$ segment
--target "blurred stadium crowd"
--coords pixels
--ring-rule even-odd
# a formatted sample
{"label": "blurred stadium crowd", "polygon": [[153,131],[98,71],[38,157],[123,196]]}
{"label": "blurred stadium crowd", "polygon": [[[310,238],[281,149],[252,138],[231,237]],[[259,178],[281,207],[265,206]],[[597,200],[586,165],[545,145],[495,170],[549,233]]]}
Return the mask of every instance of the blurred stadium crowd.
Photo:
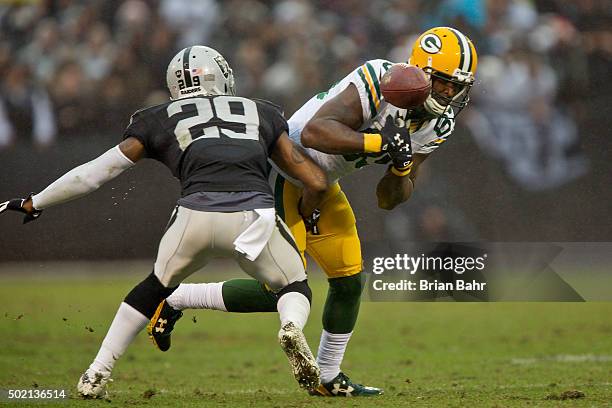
{"label": "blurred stadium crowd", "polygon": [[[407,60],[415,35],[434,25],[451,25],[466,33],[474,41],[480,56],[476,85],[472,92],[473,101],[459,121],[458,138],[467,135],[484,154],[500,163],[509,179],[526,191],[552,190],[597,169],[600,142],[608,145],[612,100],[612,6],[609,0],[564,1],[560,0],[283,0],[279,1],[223,0],[56,0],[16,1],[0,2],[0,152],[25,146],[36,152],[70,140],[90,143],[92,133],[116,142],[134,110],[166,100],[165,75],[167,63],[177,50],[191,44],[207,44],[222,52],[234,70],[238,95],[267,98],[284,107],[288,116],[315,93],[324,90],[366,59],[383,58],[398,62]],[[442,211],[424,203],[420,229],[404,239],[478,238],[459,211],[449,207]],[[413,203],[441,201],[434,191],[446,188],[439,182]],[[402,223],[391,222],[389,234],[393,235],[393,227]],[[508,203],[507,207],[517,207],[520,203]],[[444,233],[435,233],[443,225]]]}

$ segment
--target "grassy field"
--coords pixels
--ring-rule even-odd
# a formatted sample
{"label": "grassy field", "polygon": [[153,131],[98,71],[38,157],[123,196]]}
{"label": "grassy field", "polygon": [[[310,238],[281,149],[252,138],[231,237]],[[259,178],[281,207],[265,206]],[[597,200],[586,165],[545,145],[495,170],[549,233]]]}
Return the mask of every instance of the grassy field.
{"label": "grassy field", "polygon": [[[0,268],[0,334],[0,388],[68,388],[73,397],[59,406],[118,407],[145,406],[165,407],[240,406],[299,407],[313,406],[444,407],[612,407],[612,303],[365,303],[342,369],[357,380],[385,388],[386,394],[378,399],[329,399],[310,397],[298,389],[289,371],[285,357],[276,343],[277,319],[276,314],[240,315],[206,311],[188,311],[178,325],[172,348],[167,354],[154,349],[145,334],[141,334],[116,366],[110,391],[112,402],[78,400],[73,396],[76,382],[95,354],[120,301],[130,288],[148,272],[142,268],[139,274],[117,275],[121,268],[116,264],[98,264],[86,274],[60,277],[56,274],[17,276],[21,267]],[[314,279],[313,286],[315,297],[313,311],[306,332],[312,348],[318,345],[321,309],[325,293],[325,281]],[[563,392],[580,390],[585,397],[577,399],[563,399]]]}

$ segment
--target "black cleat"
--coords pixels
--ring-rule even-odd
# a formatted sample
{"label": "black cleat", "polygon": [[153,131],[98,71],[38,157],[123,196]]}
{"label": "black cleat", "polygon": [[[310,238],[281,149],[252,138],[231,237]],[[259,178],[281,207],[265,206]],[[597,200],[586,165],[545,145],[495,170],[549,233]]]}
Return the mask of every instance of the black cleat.
{"label": "black cleat", "polygon": [[383,394],[383,390],[379,388],[371,387],[360,384],[353,383],[348,376],[341,372],[333,379],[333,380],[327,383],[323,383],[313,390],[309,391],[310,395],[333,397],[359,397],[378,396]]}
{"label": "black cleat", "polygon": [[154,315],[147,326],[147,331],[155,346],[160,350],[166,352],[171,346],[171,333],[175,324],[183,315],[182,311],[174,309],[163,300],[157,308]]}

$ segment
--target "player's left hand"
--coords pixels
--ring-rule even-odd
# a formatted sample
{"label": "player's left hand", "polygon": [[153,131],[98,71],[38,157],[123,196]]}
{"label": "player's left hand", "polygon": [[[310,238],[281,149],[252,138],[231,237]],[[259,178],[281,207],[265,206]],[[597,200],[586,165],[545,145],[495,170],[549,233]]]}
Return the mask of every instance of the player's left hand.
{"label": "player's left hand", "polygon": [[35,220],[42,214],[42,210],[37,210],[33,207],[32,202],[31,195],[26,198],[20,198],[12,199],[6,202],[0,203],[0,214],[10,210],[13,211],[17,211],[25,214],[23,221],[24,224]]}
{"label": "player's left hand", "polygon": [[298,204],[298,212],[302,218],[305,225],[306,231],[314,235],[320,235],[319,229],[317,225],[321,214],[321,211],[316,207],[313,212],[309,216],[305,216],[302,211],[302,198],[300,197]]}

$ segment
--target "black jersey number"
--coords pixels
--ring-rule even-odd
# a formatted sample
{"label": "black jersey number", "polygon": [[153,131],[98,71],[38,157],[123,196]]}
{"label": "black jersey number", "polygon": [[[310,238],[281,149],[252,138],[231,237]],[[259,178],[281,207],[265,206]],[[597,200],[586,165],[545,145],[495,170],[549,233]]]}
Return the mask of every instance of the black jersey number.
{"label": "black jersey number", "polygon": [[[227,96],[221,96],[213,98],[195,98],[175,101],[166,108],[169,118],[183,111],[183,107],[187,105],[195,105],[196,109],[194,115],[178,121],[174,130],[180,149],[184,150],[194,141],[205,138],[218,138],[222,135],[236,139],[259,140],[259,117],[256,104],[251,100],[239,97]],[[244,133],[231,130],[225,128],[221,129],[209,122],[215,117],[225,122],[241,123],[245,125]],[[203,135],[193,139],[190,131],[196,127],[202,130]],[[242,105],[241,113],[232,113],[231,103]]]}

